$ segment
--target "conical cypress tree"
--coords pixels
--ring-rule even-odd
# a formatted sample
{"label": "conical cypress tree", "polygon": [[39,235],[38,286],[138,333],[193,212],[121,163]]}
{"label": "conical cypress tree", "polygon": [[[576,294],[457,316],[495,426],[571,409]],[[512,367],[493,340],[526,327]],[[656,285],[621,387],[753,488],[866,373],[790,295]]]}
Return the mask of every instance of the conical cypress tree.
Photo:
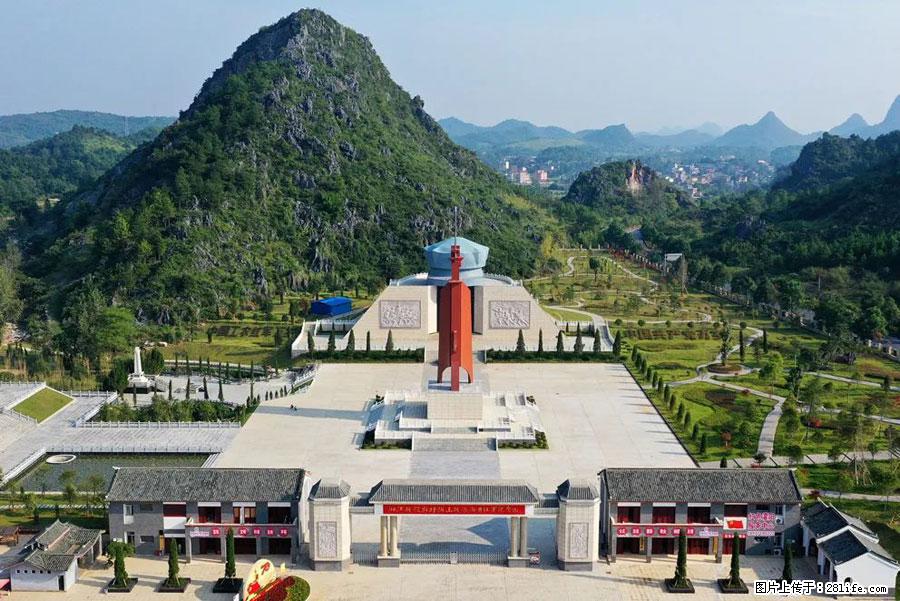
{"label": "conical cypress tree", "polygon": [[[637,345],[632,347],[631,358],[632,362],[636,362],[638,358],[638,349]],[[617,331],[617,338],[619,333]]]}
{"label": "conical cypress tree", "polygon": [[556,345],[556,353],[560,355],[564,354],[564,343],[563,334],[560,330],[558,333]]}
{"label": "conical cypress tree", "polygon": [[209,400],[209,396],[207,378],[205,375],[203,378],[204,400]]}
{"label": "conical cypress tree", "polygon": [[168,400],[171,401],[173,400],[172,380],[169,380],[168,385]]}
{"label": "conical cypress tree", "polygon": [[674,588],[688,588],[689,584],[687,576],[687,564],[686,566],[687,554],[686,529],[681,527],[678,542],[678,551],[676,567],[673,584]]}
{"label": "conical cypress tree", "polygon": [[392,330],[389,330],[387,338],[385,345],[385,351],[388,352],[393,352],[394,348],[394,344],[392,334]]}
{"label": "conical cypress tree", "polygon": [[355,352],[355,337],[354,332],[355,331],[351,330],[348,335],[348,339],[346,347],[346,351],[349,353]]}
{"label": "conical cypress tree", "polygon": [[335,351],[336,346],[334,329],[332,329],[329,334],[327,346],[327,351],[331,353]]}
{"label": "conical cypress tree", "polygon": [[793,572],[792,547],[789,541],[786,541],[784,549],[784,560],[783,571],[781,577],[782,582],[789,582],[793,581]]}
{"label": "conical cypress tree", "polygon": [[575,352],[579,354],[584,350],[584,345],[580,328],[580,325],[579,325],[576,332],[576,338],[574,348]]}
{"label": "conical cypress tree", "polygon": [[523,332],[523,330],[519,329],[518,334],[516,345],[516,353],[520,354],[524,354],[526,350]]}
{"label": "conical cypress tree", "polygon": [[699,452],[704,455],[707,451],[708,444],[707,437],[707,433],[703,433],[700,439],[700,443]]}
{"label": "conical cypress tree", "polygon": [[621,356],[622,345],[621,332],[620,330],[617,330],[614,340],[613,344],[613,348],[612,350],[615,357],[618,358]]}
{"label": "conical cypress tree", "polygon": [[542,329],[539,329],[538,350],[537,348],[538,353],[543,353],[544,350],[543,345],[543,334]]}
{"label": "conical cypress tree", "polygon": [[172,588],[180,587],[181,583],[179,576],[178,549],[176,539],[172,538],[169,545],[168,570],[168,576],[165,583],[167,587]]}
{"label": "conical cypress tree", "polygon": [[120,542],[114,546],[114,586],[117,588],[127,588],[129,576],[125,568],[125,553],[126,555],[125,543]]}
{"label": "conical cypress tree", "polygon": [[739,552],[740,546],[738,538],[733,539],[732,552],[728,585],[729,588],[743,588],[744,586],[743,582],[740,576],[740,556]]}
{"label": "conical cypress tree", "polygon": [[595,354],[599,354],[602,350],[602,343],[599,330],[594,331],[593,344],[593,349],[592,349]]}
{"label": "conical cypress tree", "polygon": [[187,380],[185,392],[185,400],[190,400],[190,388],[191,386],[190,375]]}
{"label": "conical cypress tree", "polygon": [[370,331],[366,331],[366,337],[365,352],[368,353],[371,351],[371,336]]}
{"label": "conical cypress tree", "polygon": [[228,528],[226,536],[226,551],[225,574],[225,578],[235,578],[236,576],[235,556],[234,537],[234,532],[232,528]]}

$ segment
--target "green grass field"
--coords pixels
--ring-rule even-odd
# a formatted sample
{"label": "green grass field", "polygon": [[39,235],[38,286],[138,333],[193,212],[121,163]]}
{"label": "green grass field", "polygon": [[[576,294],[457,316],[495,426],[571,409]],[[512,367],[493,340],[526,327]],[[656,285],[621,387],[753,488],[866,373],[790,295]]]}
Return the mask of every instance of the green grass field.
{"label": "green grass field", "polygon": [[[822,490],[840,490],[846,492],[874,494],[884,494],[885,490],[880,490],[874,485],[862,481],[858,484],[853,481],[851,468],[845,463],[832,464],[804,465],[797,467],[795,473],[801,487]],[[870,461],[865,464],[870,468],[883,469],[890,469],[894,467],[890,461]],[[895,488],[890,494],[897,493]]]}
{"label": "green grass field", "polygon": [[[651,400],[690,453],[698,462],[719,460],[724,456],[751,456],[755,453],[763,422],[775,402],[758,396],[727,390],[709,383],[694,383],[670,388],[677,400],[671,411],[659,393],[651,388],[646,379],[637,375],[632,365],[632,372]],[[683,405],[683,415],[690,413],[691,423],[686,426],[683,418],[678,418],[678,401]],[[701,452],[701,442],[705,433],[707,442],[705,451]],[[693,436],[694,424],[699,425],[697,438]],[[727,431],[731,436],[731,442],[722,436]]]}
{"label": "green grass field", "polygon": [[44,388],[29,397],[23,401],[14,406],[14,410],[24,415],[31,417],[40,422],[48,418],[70,402],[72,398],[57,391],[50,388]]}

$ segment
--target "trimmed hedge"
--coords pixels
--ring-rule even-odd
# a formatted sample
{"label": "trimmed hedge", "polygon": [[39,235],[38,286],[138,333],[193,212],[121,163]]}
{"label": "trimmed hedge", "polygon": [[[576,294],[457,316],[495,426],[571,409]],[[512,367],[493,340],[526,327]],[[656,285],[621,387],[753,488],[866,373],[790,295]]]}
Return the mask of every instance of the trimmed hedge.
{"label": "trimmed hedge", "polygon": [[311,354],[303,355],[307,358],[318,361],[342,363],[343,362],[424,362],[424,347],[419,349],[407,350],[380,351],[374,350],[369,351],[361,350],[348,351],[344,350],[326,351],[316,351]]}
{"label": "trimmed hedge", "polygon": [[622,357],[616,357],[612,352],[595,353],[590,351],[578,353],[573,352],[557,353],[553,351],[527,351],[523,352],[488,349],[486,353],[486,361],[501,362],[553,362],[618,363],[622,362]]}
{"label": "trimmed hedge", "polygon": [[514,441],[498,441],[497,449],[549,449],[549,447],[545,433],[540,431],[536,431],[536,440],[532,442]]}

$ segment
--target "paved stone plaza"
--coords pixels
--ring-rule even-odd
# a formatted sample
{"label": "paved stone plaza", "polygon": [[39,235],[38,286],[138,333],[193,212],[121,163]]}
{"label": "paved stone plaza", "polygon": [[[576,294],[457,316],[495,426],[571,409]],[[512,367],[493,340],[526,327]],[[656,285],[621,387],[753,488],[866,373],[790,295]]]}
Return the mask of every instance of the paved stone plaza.
{"label": "paved stone plaza", "polygon": [[[693,467],[694,463],[623,366],[616,364],[555,364],[551,365],[529,364],[492,364],[476,366],[476,378],[488,380],[491,391],[522,391],[536,399],[547,434],[550,450],[504,450],[499,452],[499,475],[491,470],[482,477],[525,478],[543,492],[552,492],[564,479],[576,477],[594,478],[603,467]],[[366,491],[382,479],[411,477],[413,453],[401,450],[362,450],[358,448],[367,418],[366,405],[378,394],[388,390],[420,390],[434,370],[433,365],[409,364],[324,364],[307,393],[265,402],[254,414],[215,464],[219,467],[303,467],[310,470],[313,477],[341,477],[356,491]],[[454,477],[454,455],[449,454],[433,467],[435,477]]]}
{"label": "paved stone plaza", "polygon": [[[311,601],[422,601],[481,601],[488,600],[547,601],[577,601],[607,599],[651,600],[668,598],[661,581],[674,573],[675,559],[671,558],[656,558],[649,564],[639,560],[619,560],[613,567],[600,562],[592,572],[564,573],[553,567],[516,569],[488,566],[403,566],[395,570],[353,565],[347,572],[314,572],[307,569],[289,569],[289,573],[305,578],[311,585]],[[222,574],[224,564],[208,559],[182,565],[181,575],[194,580],[184,594],[165,594],[165,599],[227,600],[230,596],[212,593],[212,585]],[[155,589],[167,573],[166,558],[127,558],[126,567],[130,576],[140,578],[137,587],[127,597],[130,601],[158,600],[160,596]],[[727,575],[728,563],[717,564],[709,559],[694,559],[689,562],[689,574],[698,592],[690,598],[699,600],[722,599],[714,580]],[[64,597],[86,601],[109,600],[102,590],[112,577],[112,568],[82,571],[82,577]],[[780,558],[744,557],[741,576],[749,583],[758,578],[774,579],[781,574]],[[13,598],[25,601],[42,601],[57,594],[41,592],[16,592]],[[813,578],[812,564],[805,559],[795,562],[795,578]],[[240,557],[237,566],[238,575],[244,575],[249,567],[249,558]]]}

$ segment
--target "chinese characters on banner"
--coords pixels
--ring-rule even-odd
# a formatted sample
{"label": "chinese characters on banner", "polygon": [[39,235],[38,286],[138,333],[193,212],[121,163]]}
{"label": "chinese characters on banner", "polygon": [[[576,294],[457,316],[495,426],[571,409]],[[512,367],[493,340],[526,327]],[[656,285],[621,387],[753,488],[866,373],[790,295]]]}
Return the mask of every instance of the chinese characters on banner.
{"label": "chinese characters on banner", "polygon": [[617,526],[616,531],[617,537],[638,537],[642,536],[675,537],[679,536],[684,528],[686,537],[707,538],[718,537],[719,529],[715,527],[705,526],[672,526]]}
{"label": "chinese characters on banner", "polygon": [[[257,537],[264,536],[269,537],[286,538],[290,536],[292,530],[288,527],[263,525],[261,526],[242,526],[237,524],[233,526],[235,535],[241,537]],[[216,538],[224,535],[227,529],[221,526],[209,527],[192,527],[188,527],[188,535],[192,538]]]}
{"label": "chinese characters on banner", "polygon": [[748,533],[752,536],[775,536],[776,516],[773,512],[757,512],[755,513],[748,513],[747,521],[748,519],[747,527]]}
{"label": "chinese characters on banner", "polygon": [[512,515],[525,515],[525,505],[515,504],[384,504],[381,511],[386,515],[501,515],[505,516]]}

